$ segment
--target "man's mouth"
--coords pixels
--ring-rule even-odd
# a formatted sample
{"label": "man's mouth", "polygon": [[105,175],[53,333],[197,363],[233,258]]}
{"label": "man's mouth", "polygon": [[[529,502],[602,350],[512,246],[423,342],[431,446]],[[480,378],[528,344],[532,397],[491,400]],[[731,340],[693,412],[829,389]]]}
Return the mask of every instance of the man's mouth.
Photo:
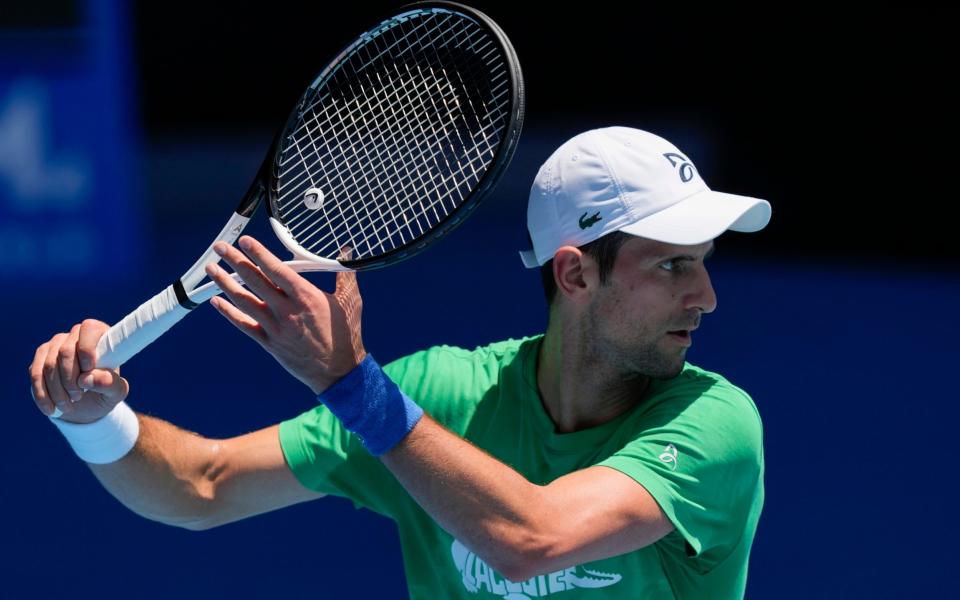
{"label": "man's mouth", "polygon": [[672,339],[679,342],[684,345],[689,346],[692,344],[692,338],[690,334],[690,330],[676,330],[667,332],[668,336]]}

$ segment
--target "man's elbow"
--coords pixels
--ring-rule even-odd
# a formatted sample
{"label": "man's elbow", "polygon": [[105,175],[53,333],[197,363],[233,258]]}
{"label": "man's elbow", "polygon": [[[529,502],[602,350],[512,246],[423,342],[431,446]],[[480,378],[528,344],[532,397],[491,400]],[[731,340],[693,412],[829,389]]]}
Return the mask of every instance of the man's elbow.
{"label": "man's elbow", "polygon": [[537,569],[530,565],[524,564],[518,561],[505,562],[499,566],[494,565],[493,568],[511,582],[518,583],[526,581],[541,574]]}
{"label": "man's elbow", "polygon": [[225,523],[225,521],[216,519],[208,515],[193,513],[170,514],[170,513],[159,514],[138,510],[131,508],[132,511],[139,516],[151,521],[167,526],[180,528],[192,531],[203,531],[211,529]]}
{"label": "man's elbow", "polygon": [[184,522],[174,523],[168,523],[166,524],[197,532],[210,530],[223,524],[222,522],[207,520],[189,520]]}
{"label": "man's elbow", "polygon": [[513,582],[522,582],[551,571],[551,563],[556,561],[554,546],[545,539],[529,532],[525,532],[506,544],[487,561],[494,570]]}
{"label": "man's elbow", "polygon": [[195,531],[205,531],[229,522],[222,513],[222,506],[218,503],[214,485],[198,485],[193,488],[187,501],[181,501],[174,504],[160,507],[156,506],[149,508],[143,507],[127,506],[135,513],[144,518],[165,525]]}
{"label": "man's elbow", "polygon": [[192,531],[206,531],[220,526],[230,522],[231,520],[220,514],[212,507],[205,507],[205,509],[178,515],[170,515],[159,521],[168,526],[176,527]]}

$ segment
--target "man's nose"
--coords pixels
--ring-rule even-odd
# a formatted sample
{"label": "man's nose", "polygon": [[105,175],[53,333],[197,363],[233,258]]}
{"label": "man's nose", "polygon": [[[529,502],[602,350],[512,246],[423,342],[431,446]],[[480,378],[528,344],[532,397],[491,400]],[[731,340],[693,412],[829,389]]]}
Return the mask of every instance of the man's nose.
{"label": "man's nose", "polygon": [[717,298],[707,269],[701,264],[697,271],[697,275],[693,284],[693,288],[688,296],[685,308],[691,308],[698,309],[703,313],[711,313],[717,308]]}

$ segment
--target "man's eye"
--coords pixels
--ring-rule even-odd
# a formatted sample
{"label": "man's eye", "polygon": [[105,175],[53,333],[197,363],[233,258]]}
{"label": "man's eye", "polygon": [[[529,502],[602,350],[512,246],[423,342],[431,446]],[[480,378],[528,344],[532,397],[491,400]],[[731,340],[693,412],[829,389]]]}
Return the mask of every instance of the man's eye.
{"label": "man's eye", "polygon": [[666,271],[674,272],[678,272],[682,270],[683,266],[682,261],[674,259],[666,261],[659,266]]}

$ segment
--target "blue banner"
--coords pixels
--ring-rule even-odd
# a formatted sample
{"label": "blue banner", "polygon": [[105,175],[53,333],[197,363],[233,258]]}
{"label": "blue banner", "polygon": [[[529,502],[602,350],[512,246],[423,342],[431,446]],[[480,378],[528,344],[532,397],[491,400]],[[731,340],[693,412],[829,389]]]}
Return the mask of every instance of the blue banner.
{"label": "blue banner", "polygon": [[141,200],[135,188],[134,129],[127,34],[130,30],[120,2],[105,0],[61,4],[54,10],[0,19],[0,280],[30,280],[35,286],[69,277],[116,277],[128,271],[139,257]]}

